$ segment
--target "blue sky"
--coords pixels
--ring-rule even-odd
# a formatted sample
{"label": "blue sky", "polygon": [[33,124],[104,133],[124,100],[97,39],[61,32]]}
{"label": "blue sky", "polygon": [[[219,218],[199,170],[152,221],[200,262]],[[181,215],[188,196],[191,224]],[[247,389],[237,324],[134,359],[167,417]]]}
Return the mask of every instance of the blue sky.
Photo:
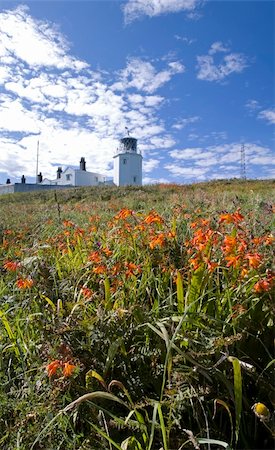
{"label": "blue sky", "polygon": [[222,178],[241,177],[240,159],[241,145],[245,145],[247,178],[275,178],[274,126],[275,120],[274,97],[274,19],[275,5],[273,1],[130,0],[124,1],[37,1],[13,2],[0,1],[0,183],[5,183],[8,177],[15,183],[24,174],[30,183],[35,180],[37,140],[40,144],[39,169],[45,177],[55,178],[56,166],[78,166],[81,155],[86,158],[88,170],[112,176],[112,157],[117,147],[117,140],[125,135],[125,126],[137,138],[143,155],[143,183],[167,182],[186,183]]}

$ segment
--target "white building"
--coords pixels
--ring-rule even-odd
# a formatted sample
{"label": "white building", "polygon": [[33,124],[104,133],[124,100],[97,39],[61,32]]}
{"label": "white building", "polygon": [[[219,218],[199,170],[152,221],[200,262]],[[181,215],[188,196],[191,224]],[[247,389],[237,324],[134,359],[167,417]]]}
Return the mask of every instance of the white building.
{"label": "white building", "polygon": [[84,158],[82,157],[80,161],[80,165],[79,169],[75,169],[68,167],[63,171],[61,167],[58,167],[57,172],[57,176],[55,180],[50,180],[46,178],[42,180],[41,174],[38,175],[38,180],[39,184],[46,185],[51,185],[74,186],[95,186],[101,184],[106,183],[107,177],[101,174],[86,171],[86,163]]}
{"label": "white building", "polygon": [[118,186],[137,185],[142,185],[142,157],[141,153],[137,149],[137,139],[131,137],[121,138],[119,147],[114,157],[114,184]]}
{"label": "white building", "polygon": [[17,183],[11,184],[8,178],[6,185],[0,185],[0,195],[3,194],[17,192],[26,192],[58,188],[59,189],[63,188],[87,186],[97,186],[105,184],[120,186],[137,186],[142,185],[142,155],[137,149],[137,139],[128,136],[124,138],[120,139],[120,144],[114,157],[114,176],[113,181],[109,179],[104,175],[97,173],[87,171],[85,159],[81,157],[79,169],[68,167],[63,171],[62,167],[58,167],[56,178],[52,180],[47,178],[43,178],[41,171],[37,176],[36,183],[27,183],[24,174],[21,178],[21,183]]}

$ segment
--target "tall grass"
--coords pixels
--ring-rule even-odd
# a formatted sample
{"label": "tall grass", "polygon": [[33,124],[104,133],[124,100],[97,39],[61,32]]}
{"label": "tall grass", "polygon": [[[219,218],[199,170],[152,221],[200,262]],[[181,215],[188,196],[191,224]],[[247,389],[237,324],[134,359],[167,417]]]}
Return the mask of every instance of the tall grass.
{"label": "tall grass", "polygon": [[271,182],[240,182],[228,181],[186,186],[158,186],[123,189],[78,189],[66,192],[8,196],[1,198],[0,295],[0,385],[0,441],[2,449],[86,449],[155,450],[229,448],[272,449],[273,414],[258,414],[255,404],[264,404],[259,410],[271,410],[274,402],[273,316],[274,274],[273,259],[274,195]]}

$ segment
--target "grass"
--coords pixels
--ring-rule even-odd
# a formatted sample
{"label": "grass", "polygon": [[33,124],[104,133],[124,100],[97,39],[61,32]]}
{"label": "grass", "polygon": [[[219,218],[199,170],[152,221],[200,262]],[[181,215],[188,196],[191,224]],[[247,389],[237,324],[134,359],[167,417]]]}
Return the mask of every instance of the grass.
{"label": "grass", "polygon": [[0,447],[6,450],[109,449],[131,450],[230,449],[273,449],[274,423],[274,355],[273,351],[274,285],[274,183],[270,181],[247,181],[229,180],[185,186],[173,185],[145,186],[137,188],[81,188],[65,191],[7,195],[0,199],[0,404]]}

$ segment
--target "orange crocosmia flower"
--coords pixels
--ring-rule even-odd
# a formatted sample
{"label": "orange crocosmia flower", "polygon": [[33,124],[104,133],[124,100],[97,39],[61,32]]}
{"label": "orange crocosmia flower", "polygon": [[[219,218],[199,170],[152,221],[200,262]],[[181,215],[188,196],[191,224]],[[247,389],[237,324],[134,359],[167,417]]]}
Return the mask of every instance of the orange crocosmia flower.
{"label": "orange crocosmia flower", "polygon": [[106,273],[106,266],[102,265],[100,265],[94,268],[93,269],[93,273],[97,274],[101,274]]}
{"label": "orange crocosmia flower", "polygon": [[150,224],[155,223],[162,224],[164,221],[162,217],[155,211],[151,211],[148,216],[145,217],[144,221],[146,224]]}
{"label": "orange crocosmia flower", "polygon": [[62,362],[58,360],[54,360],[46,366],[46,370],[49,377],[50,377],[54,376],[59,368],[62,368]]}
{"label": "orange crocosmia flower", "polygon": [[108,255],[108,257],[112,255],[114,253],[107,247],[103,247],[102,250],[107,257]]}
{"label": "orange crocosmia flower", "polygon": [[34,282],[31,278],[27,278],[25,279],[19,278],[16,282],[18,288],[21,289],[31,288],[33,286]]}
{"label": "orange crocosmia flower", "polygon": [[68,362],[65,362],[63,365],[63,370],[62,370],[64,377],[70,377],[73,373],[75,371],[76,367],[75,365]]}
{"label": "orange crocosmia flower", "polygon": [[245,256],[248,261],[250,267],[253,268],[257,268],[261,263],[261,261],[262,257],[257,253],[253,254],[249,253]]}
{"label": "orange crocosmia flower", "polygon": [[243,217],[238,210],[237,211],[231,214],[229,213],[221,214],[218,222],[221,223],[228,223],[226,224],[234,223],[236,224],[244,219],[244,215]]}
{"label": "orange crocosmia flower", "polygon": [[63,226],[66,227],[74,227],[74,223],[72,221],[68,220],[64,220],[63,222]]}
{"label": "orange crocosmia flower", "polygon": [[126,263],[125,265],[127,269],[125,273],[127,278],[128,277],[134,275],[136,274],[134,273],[140,273],[141,271],[141,270],[139,266],[135,264],[130,262],[131,263]]}
{"label": "orange crocosmia flower", "polygon": [[18,262],[10,261],[6,261],[3,266],[7,271],[15,271],[20,267],[20,263]]}
{"label": "orange crocosmia flower", "polygon": [[231,266],[235,268],[239,267],[240,261],[240,256],[228,256],[225,258],[227,262],[227,267],[231,267]]}
{"label": "orange crocosmia flower", "polygon": [[219,218],[219,223],[223,223],[223,222],[228,224],[230,223],[234,223],[234,219],[232,215],[232,214],[227,213],[225,214],[221,214]]}
{"label": "orange crocosmia flower", "polygon": [[161,246],[160,247],[164,246],[165,242],[165,235],[164,233],[160,233],[160,234],[153,238],[152,239],[149,244],[149,246],[152,250],[153,249],[157,246]]}
{"label": "orange crocosmia flower", "polygon": [[234,250],[237,243],[237,241],[236,237],[232,236],[225,236],[224,239],[224,244],[223,248],[226,253],[230,253]]}
{"label": "orange crocosmia flower", "polygon": [[88,257],[88,260],[93,262],[97,263],[101,262],[101,257],[99,252],[98,251],[94,251],[90,253]]}
{"label": "orange crocosmia flower", "polygon": [[272,286],[272,282],[266,279],[261,279],[254,285],[254,289],[257,293],[266,292],[270,290]]}
{"label": "orange crocosmia flower", "polygon": [[123,220],[132,215],[133,215],[133,211],[129,209],[125,208],[121,210],[115,217],[116,220],[121,219]]}
{"label": "orange crocosmia flower", "polygon": [[86,300],[87,298],[91,298],[93,293],[92,290],[86,287],[82,287],[80,290],[80,291],[84,298],[85,296]]}

